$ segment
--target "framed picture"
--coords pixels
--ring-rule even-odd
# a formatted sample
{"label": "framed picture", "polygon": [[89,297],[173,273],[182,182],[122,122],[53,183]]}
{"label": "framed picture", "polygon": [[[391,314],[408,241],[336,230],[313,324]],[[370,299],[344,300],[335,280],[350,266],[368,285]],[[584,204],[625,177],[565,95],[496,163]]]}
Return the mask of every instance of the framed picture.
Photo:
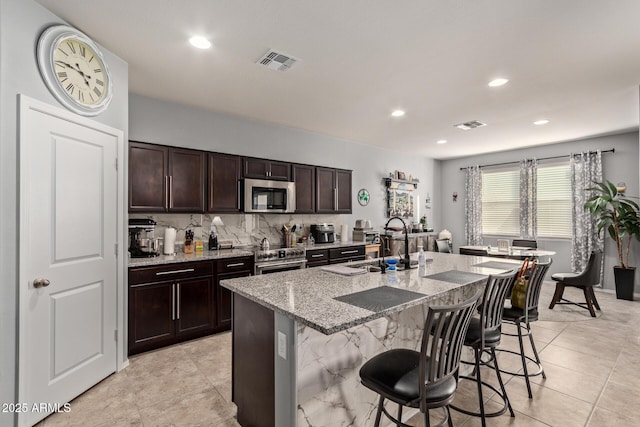
{"label": "framed picture", "polygon": [[413,196],[411,191],[396,189],[388,189],[388,217],[397,216],[404,218],[414,217],[414,213]]}
{"label": "framed picture", "polygon": [[396,171],[396,179],[401,180],[406,180],[406,178],[405,173],[400,171]]}

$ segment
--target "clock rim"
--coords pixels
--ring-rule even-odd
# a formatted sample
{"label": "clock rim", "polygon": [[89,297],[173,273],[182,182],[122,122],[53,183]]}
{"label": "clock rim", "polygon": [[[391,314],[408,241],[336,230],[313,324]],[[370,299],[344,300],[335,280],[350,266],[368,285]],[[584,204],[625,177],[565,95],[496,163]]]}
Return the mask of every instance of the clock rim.
{"label": "clock rim", "polygon": [[[37,55],[38,67],[45,84],[49,90],[57,100],[70,110],[78,114],[86,116],[95,116],[101,113],[107,109],[111,101],[113,95],[111,74],[108,66],[101,51],[97,46],[90,38],[80,31],[72,27],[65,25],[54,25],[44,30],[38,39],[37,50]],[[105,90],[106,92],[104,97],[99,103],[93,104],[83,104],[71,96],[64,88],[56,75],[53,56],[54,51],[61,41],[68,39],[75,39],[84,43],[91,49],[102,65],[106,79]]]}

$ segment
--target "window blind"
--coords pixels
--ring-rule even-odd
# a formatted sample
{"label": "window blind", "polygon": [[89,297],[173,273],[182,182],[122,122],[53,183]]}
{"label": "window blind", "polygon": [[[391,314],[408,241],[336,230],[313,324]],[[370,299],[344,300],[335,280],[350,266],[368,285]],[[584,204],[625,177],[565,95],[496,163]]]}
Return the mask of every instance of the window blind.
{"label": "window blind", "polygon": [[537,174],[537,232],[539,237],[566,238],[572,238],[572,207],[571,184],[570,167],[569,163],[539,166]]}
{"label": "window blind", "polygon": [[520,174],[519,169],[510,168],[497,171],[482,171],[482,230],[484,235],[494,235],[519,236],[519,180]]}

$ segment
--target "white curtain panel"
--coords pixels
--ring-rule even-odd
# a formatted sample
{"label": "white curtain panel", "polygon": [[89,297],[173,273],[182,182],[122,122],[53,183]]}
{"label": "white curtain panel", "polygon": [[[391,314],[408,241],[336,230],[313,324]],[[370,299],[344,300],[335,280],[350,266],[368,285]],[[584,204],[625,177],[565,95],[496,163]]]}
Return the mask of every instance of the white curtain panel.
{"label": "white curtain panel", "polygon": [[525,159],[520,161],[520,237],[524,239],[531,239],[535,240],[537,237],[537,171],[538,163],[537,159]]}
{"label": "white curtain panel", "polygon": [[467,245],[483,245],[482,232],[482,176],[480,166],[472,166],[467,168],[465,173],[466,177],[466,181],[465,186],[466,190],[465,207],[465,215],[466,219],[465,226],[465,236]]}
{"label": "white curtain panel", "polygon": [[[593,194],[588,189],[594,187],[594,182],[602,182],[602,171],[601,150],[594,152],[587,152],[572,154],[570,159],[573,212],[573,235],[571,261],[573,272],[580,272],[585,269],[591,252],[595,250],[603,250],[604,244],[602,236],[597,233],[595,219],[584,208],[584,204]],[[601,284],[602,282],[602,265],[601,267]]]}

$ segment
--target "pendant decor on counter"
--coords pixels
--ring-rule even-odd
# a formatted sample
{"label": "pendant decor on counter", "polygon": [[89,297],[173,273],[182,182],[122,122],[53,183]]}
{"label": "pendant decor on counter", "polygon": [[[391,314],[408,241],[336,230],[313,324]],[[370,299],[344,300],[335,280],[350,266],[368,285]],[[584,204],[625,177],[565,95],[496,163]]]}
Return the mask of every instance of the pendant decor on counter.
{"label": "pendant decor on counter", "polygon": [[390,217],[396,216],[404,218],[414,217],[414,200],[413,193],[417,188],[418,180],[409,181],[386,178],[385,183],[387,187],[387,216]]}
{"label": "pendant decor on counter", "polygon": [[365,206],[369,204],[370,200],[370,194],[367,189],[361,188],[363,189],[360,189],[357,195],[358,202],[361,206]]}

